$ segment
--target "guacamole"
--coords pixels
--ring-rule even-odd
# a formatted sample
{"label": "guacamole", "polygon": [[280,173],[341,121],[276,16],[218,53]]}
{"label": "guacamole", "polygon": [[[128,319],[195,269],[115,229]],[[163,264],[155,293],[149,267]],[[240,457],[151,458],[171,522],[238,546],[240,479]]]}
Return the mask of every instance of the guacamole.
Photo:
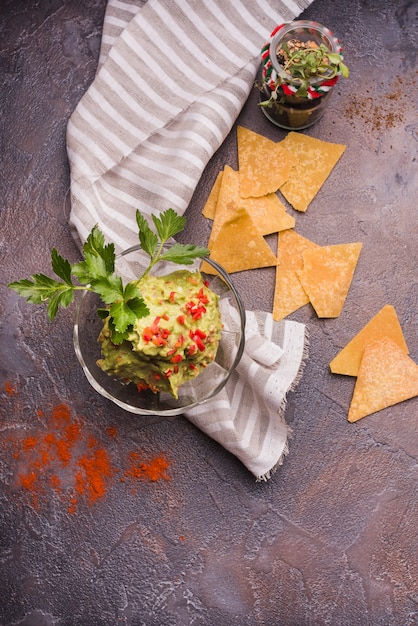
{"label": "guacamole", "polygon": [[165,276],[146,275],[138,283],[139,289],[150,311],[148,316],[137,319],[129,336],[120,346],[111,343],[109,330],[106,319],[99,337],[103,357],[97,363],[100,368],[109,374],[135,383],[139,390],[150,389],[154,392],[167,391],[177,398],[179,386],[195,377],[214,360],[221,335],[222,323],[218,303],[218,295],[208,288],[199,272],[191,272],[187,270],[179,270]]}

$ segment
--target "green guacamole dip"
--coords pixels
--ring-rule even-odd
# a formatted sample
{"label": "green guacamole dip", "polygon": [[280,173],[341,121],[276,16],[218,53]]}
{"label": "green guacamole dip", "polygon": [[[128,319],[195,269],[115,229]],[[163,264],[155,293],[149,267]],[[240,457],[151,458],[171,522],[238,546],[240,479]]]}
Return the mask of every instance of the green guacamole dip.
{"label": "green guacamole dip", "polygon": [[120,345],[113,344],[110,339],[110,334],[106,319],[99,337],[103,358],[97,362],[98,366],[109,374],[136,384],[139,390],[150,389],[154,392],[167,391],[177,398],[179,386],[195,377],[214,360],[221,335],[222,323],[218,303],[218,296],[205,285],[200,272],[191,272],[187,270],[179,270],[165,276],[144,276],[137,285],[150,311],[148,316],[136,320],[128,339]]}

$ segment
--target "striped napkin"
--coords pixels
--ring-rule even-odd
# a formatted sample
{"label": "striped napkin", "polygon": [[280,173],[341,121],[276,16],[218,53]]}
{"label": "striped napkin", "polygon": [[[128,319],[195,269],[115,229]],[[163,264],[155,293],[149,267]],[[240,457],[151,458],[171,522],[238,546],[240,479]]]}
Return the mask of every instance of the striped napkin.
{"label": "striped napkin", "polygon": [[[109,0],[105,14],[100,57],[96,76],[69,119],[67,130],[67,149],[71,174],[71,204],[70,223],[75,237],[81,246],[95,223],[99,225],[107,240],[114,242],[117,253],[138,243],[135,213],[138,208],[145,216],[172,207],[180,214],[184,213],[207,163],[229,133],[252,87],[260,61],[260,50],[276,25],[294,19],[313,0],[147,0]],[[288,430],[283,415],[287,392],[297,384],[306,354],[305,325],[289,321],[273,322],[271,314],[247,312],[246,348],[241,363],[223,391],[215,398],[187,414],[188,419],[238,457],[258,479],[268,479],[287,453]]]}

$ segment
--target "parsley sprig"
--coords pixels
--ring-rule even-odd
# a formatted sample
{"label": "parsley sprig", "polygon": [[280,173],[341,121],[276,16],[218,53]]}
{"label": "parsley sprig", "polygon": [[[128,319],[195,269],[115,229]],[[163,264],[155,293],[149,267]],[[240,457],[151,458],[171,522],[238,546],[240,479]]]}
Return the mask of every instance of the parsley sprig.
{"label": "parsley sprig", "polygon": [[[8,287],[14,290],[30,303],[39,304],[47,303],[47,313],[50,321],[54,320],[60,307],[65,308],[72,304],[76,291],[90,291],[98,294],[107,307],[98,309],[98,314],[103,319],[107,317],[113,343],[120,344],[127,337],[136,319],[147,316],[150,312],[142,296],[138,286],[141,279],[148,274],[159,261],[166,261],[190,266],[196,258],[203,258],[209,254],[209,249],[193,245],[176,243],[167,246],[167,242],[185,228],[186,218],[177,214],[173,209],[169,209],[157,216],[151,215],[156,232],[152,230],[146,218],[137,210],[136,215],[140,245],[150,258],[150,263],[141,277],[124,285],[121,277],[115,273],[115,248],[113,243],[105,244],[105,237],[97,225],[93,227],[83,247],[83,261],[72,264],[53,248],[51,254],[52,269],[59,280],[40,273],[33,275],[29,278],[9,283]],[[78,280],[75,284],[73,277]]]}

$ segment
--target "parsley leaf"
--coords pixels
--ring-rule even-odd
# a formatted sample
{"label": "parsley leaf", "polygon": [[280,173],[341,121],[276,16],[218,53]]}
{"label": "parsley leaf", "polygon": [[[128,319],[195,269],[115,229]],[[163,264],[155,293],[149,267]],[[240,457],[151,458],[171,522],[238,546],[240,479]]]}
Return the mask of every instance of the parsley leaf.
{"label": "parsley leaf", "polygon": [[100,278],[92,281],[91,286],[94,291],[100,295],[104,303],[109,304],[122,298],[123,298],[124,290],[121,277],[113,274],[109,276]]}
{"label": "parsley leaf", "polygon": [[70,287],[56,292],[49,298],[47,308],[48,317],[51,322],[55,319],[59,307],[66,308],[73,302],[74,298],[74,290]]}
{"label": "parsley leaf", "polygon": [[109,318],[108,323],[108,327],[110,331],[111,335],[112,343],[116,345],[120,345],[121,344],[126,340],[127,336],[127,332],[119,333],[116,329],[114,324],[112,318]]}
{"label": "parsley leaf", "polygon": [[54,248],[51,253],[52,268],[56,275],[64,280],[65,283],[72,286],[71,271],[71,265],[68,260],[64,259],[61,255],[60,256],[55,248]]}
{"label": "parsley leaf", "polygon": [[105,244],[104,236],[96,224],[96,226],[94,226],[83,247],[83,252],[85,256],[93,257],[95,256],[101,258],[104,264],[106,274],[110,274],[114,271],[115,259],[115,249],[113,243]]}
{"label": "parsley leaf", "polygon": [[188,265],[192,264],[195,258],[201,258],[207,256],[210,251],[206,248],[195,246],[191,244],[184,244],[176,243],[160,256],[160,260],[170,261],[176,263]]}
{"label": "parsley leaf", "polygon": [[158,217],[152,214],[152,218],[160,238],[161,242],[165,242],[169,239],[183,230],[186,223],[186,218],[178,215],[173,209],[169,209],[164,212]]}
{"label": "parsley leaf", "polygon": [[115,262],[115,251],[114,244],[105,244],[104,236],[96,224],[90,233],[83,247],[84,260],[72,266],[72,272],[82,284],[87,284],[94,278],[105,277],[114,272]]}
{"label": "parsley leaf", "polygon": [[126,301],[120,300],[115,302],[110,306],[109,313],[113,321],[116,331],[120,333],[125,333],[129,327],[133,325],[138,317],[140,318],[148,314],[149,310],[141,296]]}
{"label": "parsley leaf", "polygon": [[148,224],[147,220],[143,217],[138,210],[136,213],[136,219],[139,230],[139,238],[142,249],[152,258],[156,251],[158,244],[158,239],[157,235],[153,232]]}
{"label": "parsley leaf", "polygon": [[20,295],[27,299],[28,302],[36,304],[40,304],[47,301],[53,294],[63,288],[63,283],[57,281],[43,274],[35,274],[29,279],[23,279],[19,281],[13,282],[8,285],[8,287],[16,291]]}
{"label": "parsley leaf", "polygon": [[[189,265],[196,258],[202,258],[210,253],[208,249],[197,246],[175,243],[167,247],[166,242],[184,229],[186,219],[170,208],[159,215],[151,215],[156,234],[152,229],[146,218],[137,210],[136,215],[140,245],[150,258],[149,264],[142,276],[135,280],[124,285],[121,277],[115,273],[115,246],[111,243],[106,245],[104,236],[97,225],[93,227],[83,247],[83,261],[72,264],[53,248],[51,254],[52,269],[60,281],[40,273],[19,281],[12,282],[7,285],[30,303],[39,304],[47,303],[47,312],[50,320],[55,319],[59,308],[66,308],[73,302],[76,291],[90,291],[98,294],[107,307],[98,309],[99,318],[107,321],[113,343],[118,344],[126,339],[136,320],[150,314],[149,309],[140,292],[140,279],[147,275],[155,264],[160,260]],[[77,278],[79,284],[73,284],[72,276]]]}

